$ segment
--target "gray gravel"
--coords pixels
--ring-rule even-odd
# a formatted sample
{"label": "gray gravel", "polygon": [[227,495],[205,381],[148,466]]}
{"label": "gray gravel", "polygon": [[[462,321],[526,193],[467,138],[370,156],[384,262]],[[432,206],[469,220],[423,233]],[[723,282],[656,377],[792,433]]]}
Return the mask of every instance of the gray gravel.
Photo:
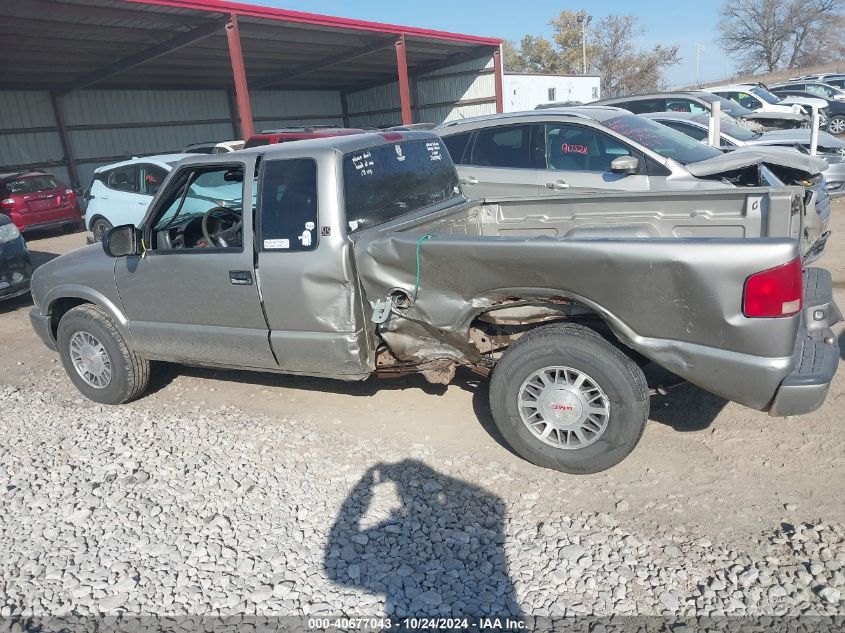
{"label": "gray gravel", "polygon": [[550,513],[537,492],[542,483],[567,481],[561,474],[538,471],[533,481],[515,478],[501,464],[466,458],[438,458],[424,445],[404,446],[314,430],[307,420],[248,416],[235,408],[156,410],[150,401],[119,408],[101,407],[80,399],[53,371],[54,390],[0,386],[0,616],[131,614],[456,614],[521,613],[527,615],[626,614],[719,615],[845,614],[845,533],[843,526],[819,521],[769,527],[755,552],[738,551],[727,544],[710,542],[705,528],[667,526],[659,532],[640,533],[621,507],[614,513]]}

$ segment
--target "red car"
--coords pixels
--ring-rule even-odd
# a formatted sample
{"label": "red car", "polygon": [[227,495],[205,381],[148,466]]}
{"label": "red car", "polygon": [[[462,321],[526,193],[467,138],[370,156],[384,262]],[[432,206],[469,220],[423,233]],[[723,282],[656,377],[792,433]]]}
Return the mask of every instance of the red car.
{"label": "red car", "polygon": [[294,127],[263,131],[253,135],[247,140],[244,147],[248,148],[285,142],[363,133],[368,130],[353,128],[340,128],[328,126],[310,126],[308,127]]}
{"label": "red car", "polygon": [[7,215],[21,232],[33,229],[62,226],[67,227],[81,227],[82,220],[79,205],[74,192],[49,174],[38,172],[0,173],[0,213]]}

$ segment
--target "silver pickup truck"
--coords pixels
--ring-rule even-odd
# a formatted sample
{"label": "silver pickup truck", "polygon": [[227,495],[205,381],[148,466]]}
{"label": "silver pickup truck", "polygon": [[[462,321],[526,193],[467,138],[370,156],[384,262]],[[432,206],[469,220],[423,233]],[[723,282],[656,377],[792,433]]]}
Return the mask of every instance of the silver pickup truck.
{"label": "silver pickup truck", "polygon": [[153,360],[354,380],[419,372],[432,382],[449,383],[459,366],[490,377],[490,405],[497,427],[515,450],[533,463],[573,473],[590,473],[611,467],[631,452],[641,437],[649,412],[649,389],[641,367],[651,361],[722,397],[780,416],[808,413],[823,404],[840,355],[831,326],[842,319],[831,295],[831,277],[824,269],[803,267],[798,246],[804,232],[802,193],[791,188],[741,188],[701,192],[595,193],[554,198],[467,201],[444,143],[432,133],[411,131],[329,138],[183,160],[172,170],[139,226],[114,227],[102,241],[46,263],[34,274],[32,324],[47,345],[58,351],[70,379],[86,397],[101,403],[120,404],[141,396],[147,386]]}

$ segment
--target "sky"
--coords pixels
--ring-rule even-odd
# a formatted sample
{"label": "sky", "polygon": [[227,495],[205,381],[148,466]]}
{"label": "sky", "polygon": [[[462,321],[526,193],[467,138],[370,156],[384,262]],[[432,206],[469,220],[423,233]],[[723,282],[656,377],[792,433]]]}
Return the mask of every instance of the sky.
{"label": "sky", "polygon": [[[525,34],[552,36],[548,20],[563,10],[579,10],[586,7],[596,21],[609,14],[634,14],[646,30],[638,43],[644,47],[660,43],[679,46],[683,62],[665,72],[668,85],[692,83],[696,80],[696,42],[706,47],[701,54],[700,73],[702,81],[721,79],[725,77],[726,57],[716,42],[719,9],[724,0],[677,0],[673,2],[662,0],[590,0],[565,4],[548,0],[507,1],[499,0],[441,0],[409,1],[359,0],[352,2],[337,0],[240,0],[249,3],[324,14],[501,38],[517,41]],[[728,72],[732,72],[732,66],[728,62]]]}

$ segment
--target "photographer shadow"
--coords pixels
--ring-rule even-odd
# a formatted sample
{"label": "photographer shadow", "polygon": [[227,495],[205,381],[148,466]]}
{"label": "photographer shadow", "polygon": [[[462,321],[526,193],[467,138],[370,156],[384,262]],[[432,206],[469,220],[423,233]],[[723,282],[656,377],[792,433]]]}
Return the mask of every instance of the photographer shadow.
{"label": "photographer shadow", "polygon": [[520,618],[521,614],[508,573],[503,530],[505,507],[502,499],[479,487],[439,473],[417,460],[407,459],[395,464],[380,464],[369,469],[346,498],[331,530],[324,556],[324,567],[329,578],[341,585],[385,596],[385,613],[391,617],[422,616],[432,617],[485,616]]}

